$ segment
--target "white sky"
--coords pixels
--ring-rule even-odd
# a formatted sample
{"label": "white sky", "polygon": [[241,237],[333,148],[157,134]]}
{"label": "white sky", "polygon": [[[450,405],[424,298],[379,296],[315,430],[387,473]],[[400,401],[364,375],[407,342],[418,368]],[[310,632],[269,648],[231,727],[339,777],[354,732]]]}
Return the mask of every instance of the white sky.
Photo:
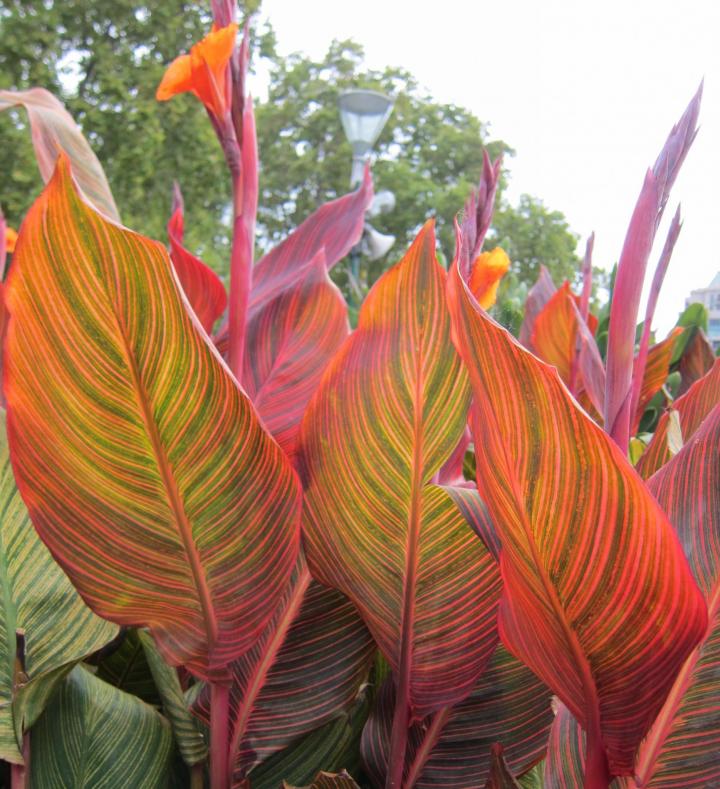
{"label": "white sky", "polygon": [[466,0],[361,0],[355,3],[337,0],[263,0],[263,18],[269,19],[276,32],[280,53],[299,51],[322,58],[333,38],[352,38],[364,46],[369,67],[402,66],[410,70],[435,98],[467,107],[490,126],[490,136],[502,138],[517,151],[508,162],[511,178],[508,196],[513,203],[523,191],[542,198],[548,207],[562,211],[582,238],[577,251],[582,252],[586,236],[596,230],[594,264],[609,268],[619,256],[628,222],[647,167],[653,163],[673,123],[681,116],[703,75],[705,85],[699,133],[674,188],[646,278],[649,282],[670,219],[680,201],[684,223],[656,313],[655,325],[663,334],[672,326],[691,288],[705,287],[720,268],[717,231],[720,227],[720,204],[716,184],[720,183],[720,2],[716,0],[595,0],[497,0],[483,3]]}

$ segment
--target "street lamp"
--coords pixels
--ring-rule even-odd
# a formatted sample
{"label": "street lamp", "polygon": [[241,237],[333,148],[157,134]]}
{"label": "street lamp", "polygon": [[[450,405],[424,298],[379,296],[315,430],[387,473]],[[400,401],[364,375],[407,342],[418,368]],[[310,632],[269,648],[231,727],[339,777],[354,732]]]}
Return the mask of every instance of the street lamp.
{"label": "street lamp", "polygon": [[[350,184],[352,189],[362,182],[365,163],[372,148],[379,136],[392,111],[394,101],[380,92],[369,90],[352,90],[342,93],[339,97],[338,102],[342,125],[353,152]],[[384,236],[366,223],[363,240],[350,251],[350,280],[352,286],[360,297],[359,274],[361,253],[364,249],[371,259],[383,256],[394,243],[394,236]],[[394,204],[394,196],[387,192],[392,201],[391,211]]]}
{"label": "street lamp", "polygon": [[380,92],[369,90],[351,90],[341,94],[338,100],[342,124],[353,151],[353,161],[351,177],[351,187],[357,186],[362,180],[364,165],[369,153],[380,134],[392,111],[393,100]]}

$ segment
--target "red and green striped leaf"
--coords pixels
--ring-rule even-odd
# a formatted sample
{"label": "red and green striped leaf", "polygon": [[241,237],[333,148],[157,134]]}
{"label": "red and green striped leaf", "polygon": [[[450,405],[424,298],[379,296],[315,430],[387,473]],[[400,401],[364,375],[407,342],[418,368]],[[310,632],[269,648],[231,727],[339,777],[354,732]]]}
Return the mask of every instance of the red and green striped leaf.
{"label": "red and green striped leaf", "polygon": [[720,763],[717,757],[720,746],[720,405],[717,405],[680,452],[648,481],[648,486],[675,526],[697,581],[708,603],[709,623],[704,640],[687,660],[638,755],[636,772],[641,786],[681,789],[699,789],[720,784]]}
{"label": "red and green striped leaf", "polygon": [[196,316],[206,332],[211,333],[213,326],[223,313],[227,305],[227,296],[224,285],[216,273],[183,246],[184,224],[182,199],[178,189],[176,193],[176,206],[167,227],[171,260],[183,290]]}
{"label": "red and green striped leaf", "polygon": [[[720,400],[720,360],[716,360],[712,368],[705,376],[694,383],[686,393],[673,402],[671,410],[678,412],[683,442],[687,443],[709,413]],[[668,441],[668,433],[670,425],[670,415],[667,411],[661,416],[652,439],[637,464],[637,470],[644,479],[649,478],[670,460],[672,455]]]}
{"label": "red and green striped leaf", "polygon": [[123,625],[148,625],[168,663],[185,665],[205,678],[225,676],[227,664],[250,648],[265,627],[282,596],[297,556],[300,485],[284,454],[263,429],[246,395],[241,391],[183,303],[165,248],[104,219],[83,202],[73,185],[67,159],[61,158],[57,172],[26,218],[19,240],[8,292],[11,319],[6,345],[4,386],[8,404],[8,430],[14,473],[36,529],[89,605],[102,616]]}
{"label": "red and green striped leaf", "polygon": [[[231,665],[233,680],[230,698],[230,755],[234,784],[240,786],[254,767],[293,742],[341,714],[351,706],[366,679],[375,647],[369,634],[353,605],[342,595],[311,580],[305,561],[301,559],[281,603],[262,636],[248,652]],[[208,721],[210,695],[207,688],[198,701],[197,710]]]}
{"label": "red and green striped leaf", "polygon": [[35,154],[42,179],[47,183],[52,178],[59,152],[64,152],[72,162],[73,173],[79,187],[88,201],[106,216],[119,221],[119,215],[105,175],[100,163],[75,122],[58,99],[42,87],[23,91],[0,90],[0,112],[20,106],[27,111]]}
{"label": "red and green striped leaf", "polygon": [[590,754],[585,786],[605,788],[609,776],[632,773],[635,752],[658,712],[682,664],[703,635],[707,622],[706,607],[668,520],[615,443],[575,404],[553,369],[537,360],[481,310],[454,265],[449,288],[457,343],[469,371],[478,417],[474,422],[478,486],[502,543],[501,564],[504,588],[499,617],[500,634],[505,645],[551,687],[588,731]]}
{"label": "red and green striped leaf", "polygon": [[301,467],[305,482],[304,535],[310,569],[320,582],[341,590],[354,602],[395,673],[400,698],[394,735],[401,736],[411,722],[461,700],[471,692],[496,643],[495,608],[500,589],[496,565],[481,541],[476,538],[447,491],[429,483],[457,445],[465,427],[470,389],[450,339],[450,319],[445,302],[445,273],[436,261],[433,225],[427,224],[402,260],[377,281],[360,311],[358,327],[333,360],[305,414],[301,429]]}
{"label": "red and green striped leaf", "polygon": [[[502,646],[498,646],[489,664],[470,696],[455,706],[436,713],[411,728],[405,770],[405,786],[409,789],[471,789],[483,785],[491,771],[491,746],[498,742],[502,743],[507,761],[514,772],[523,772],[543,756],[552,720],[551,692],[527,667],[512,656]],[[382,688],[377,707],[373,712],[363,733],[362,746],[366,769],[375,786],[383,787],[387,773],[388,749],[395,697],[393,685],[391,680]]]}
{"label": "red and green striped leaf", "polygon": [[251,310],[247,330],[243,383],[265,425],[290,457],[295,454],[300,421],[327,365],[349,333],[346,304],[340,292],[328,277],[324,252],[321,248],[305,267],[297,271],[297,276],[272,298]]}

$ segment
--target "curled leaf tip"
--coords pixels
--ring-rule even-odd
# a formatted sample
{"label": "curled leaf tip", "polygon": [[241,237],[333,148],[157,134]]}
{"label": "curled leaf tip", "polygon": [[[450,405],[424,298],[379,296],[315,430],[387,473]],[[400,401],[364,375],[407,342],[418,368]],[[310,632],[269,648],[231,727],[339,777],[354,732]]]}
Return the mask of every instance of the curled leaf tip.
{"label": "curled leaf tip", "polygon": [[192,46],[189,54],[179,56],[168,67],[157,89],[156,96],[157,101],[165,101],[180,93],[191,92],[204,103],[207,109],[217,117],[223,117],[229,109],[228,96],[228,65],[234,49],[238,26],[235,22],[219,29],[214,25],[210,33],[199,42]]}
{"label": "curled leaf tip", "polygon": [[468,286],[482,308],[488,310],[496,301],[498,287],[501,279],[508,271],[510,264],[510,260],[506,252],[501,247],[497,247],[492,250],[484,252],[477,256],[471,268],[468,282]]}

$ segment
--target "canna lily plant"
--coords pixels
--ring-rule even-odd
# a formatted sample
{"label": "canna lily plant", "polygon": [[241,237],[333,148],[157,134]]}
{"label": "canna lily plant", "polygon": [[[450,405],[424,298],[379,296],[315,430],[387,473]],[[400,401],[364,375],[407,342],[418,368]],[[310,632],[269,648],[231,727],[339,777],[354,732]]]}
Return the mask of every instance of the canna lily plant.
{"label": "canna lily plant", "polygon": [[[653,307],[681,224],[677,213],[658,266],[642,330],[635,342],[639,296],[652,244],[675,177],[695,135],[701,92],[694,97],[645,180],[622,252],[609,311],[607,348],[598,343],[598,319],[590,313],[592,239],[588,246],[580,296],[543,273],[530,293],[519,342],[488,315],[510,261],[501,249],[483,251],[501,166],[486,157],[479,185],[458,217],[456,256],[447,272],[437,261],[432,221],[370,291],[351,333],[344,300],[327,273],[358,242],[373,189],[369,169],[358,190],[321,207],[275,249],[253,262],[258,175],[254,117],[247,86],[248,30],[238,46],[233,3],[214,0],[214,30],[170,65],[158,89],[159,100],[190,91],[203,103],[225,153],[233,191],[233,232],[229,288],[185,246],[181,188],[175,188],[166,246],[124,228],[101,166],[60,103],[43,90],[0,91],[0,107],[25,106],[45,187],[22,224],[1,300],[8,327],[2,360],[7,432],[0,439],[0,558],[3,581],[0,650],[0,757],[11,764],[11,785],[138,787],[515,787],[709,787],[720,781],[717,660],[720,504],[720,366],[684,330],[651,344]],[[636,440],[649,403],[661,395],[667,403],[650,439]],[[673,364],[687,377],[687,391],[672,402],[665,383]]]}

